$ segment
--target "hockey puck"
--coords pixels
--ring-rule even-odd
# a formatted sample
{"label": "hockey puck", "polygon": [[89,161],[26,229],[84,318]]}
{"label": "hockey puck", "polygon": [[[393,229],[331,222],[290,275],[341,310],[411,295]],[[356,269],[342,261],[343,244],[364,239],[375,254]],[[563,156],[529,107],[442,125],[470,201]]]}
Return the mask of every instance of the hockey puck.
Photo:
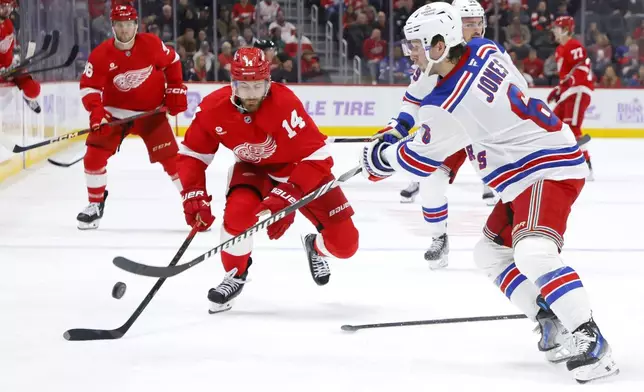
{"label": "hockey puck", "polygon": [[116,299],[121,299],[125,293],[127,288],[126,284],[122,282],[117,282],[114,286],[112,290],[112,297]]}

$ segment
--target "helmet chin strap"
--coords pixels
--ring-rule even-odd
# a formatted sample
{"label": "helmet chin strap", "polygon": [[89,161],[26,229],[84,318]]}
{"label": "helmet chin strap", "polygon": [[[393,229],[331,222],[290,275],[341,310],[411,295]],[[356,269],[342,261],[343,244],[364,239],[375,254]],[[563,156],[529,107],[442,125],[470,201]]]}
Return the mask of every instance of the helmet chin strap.
{"label": "helmet chin strap", "polygon": [[130,40],[126,42],[123,42],[119,40],[116,33],[114,29],[114,27],[112,27],[112,29],[115,41],[120,44],[123,45],[127,45],[131,44],[134,40],[136,36],[136,30],[135,32]]}
{"label": "helmet chin strap", "polygon": [[442,55],[436,60],[432,60],[430,56],[430,51],[426,50],[424,50],[425,56],[427,59],[428,63],[424,71],[427,75],[427,76],[431,76],[430,72],[433,67],[433,65],[441,62],[448,56],[450,48],[446,47]]}

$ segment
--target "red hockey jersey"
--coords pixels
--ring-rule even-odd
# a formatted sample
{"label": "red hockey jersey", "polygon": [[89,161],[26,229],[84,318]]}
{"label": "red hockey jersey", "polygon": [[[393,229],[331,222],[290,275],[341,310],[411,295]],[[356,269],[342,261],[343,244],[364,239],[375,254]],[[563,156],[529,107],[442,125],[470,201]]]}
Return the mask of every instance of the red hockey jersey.
{"label": "red hockey jersey", "polygon": [[[139,112],[150,111],[162,105],[165,95],[166,82],[170,85],[182,85],[182,72],[179,57],[173,49],[165,45],[157,36],[147,33],[140,33],[136,35],[134,46],[129,50],[120,50],[115,47],[113,38],[103,42],[91,52],[80,81],[81,96],[86,110],[91,111],[94,105],[102,103],[106,109],[119,119],[131,116]],[[100,97],[103,101],[96,101]]]}
{"label": "red hockey jersey", "polygon": [[586,50],[580,42],[573,38],[571,38],[564,44],[558,46],[555,53],[559,74],[561,93],[561,100],[565,99],[567,95],[581,91],[589,94],[594,88],[594,79],[590,61],[587,55]]}
{"label": "red hockey jersey", "polygon": [[13,54],[15,42],[14,26],[11,20],[8,18],[1,22],[0,23],[0,68],[6,68],[12,65],[13,59]]}
{"label": "red hockey jersey", "polygon": [[261,166],[275,180],[281,182],[288,181],[297,185],[305,193],[312,191],[324,177],[330,175],[333,163],[326,141],[326,136],[321,133],[304,108],[301,102],[290,89],[279,83],[273,82],[267,95],[256,112],[252,113],[241,112],[231,101],[232,90],[230,86],[223,87],[206,96],[200,105],[195,118],[187,130],[179,156],[179,174],[184,189],[205,188],[205,170],[212,161],[221,144],[233,152],[237,160]]}

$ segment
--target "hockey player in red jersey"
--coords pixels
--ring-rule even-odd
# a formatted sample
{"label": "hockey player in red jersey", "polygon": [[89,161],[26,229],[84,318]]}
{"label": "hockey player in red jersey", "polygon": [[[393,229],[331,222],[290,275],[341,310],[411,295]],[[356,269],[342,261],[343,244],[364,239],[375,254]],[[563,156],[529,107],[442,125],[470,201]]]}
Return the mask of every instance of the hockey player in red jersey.
{"label": "hockey player in red jersey", "polygon": [[[4,73],[6,69],[11,67],[14,55],[13,53],[16,40],[14,28],[12,21],[10,20],[10,16],[15,6],[15,0],[0,0],[0,74]],[[41,108],[37,101],[40,91],[40,86],[28,73],[20,72],[5,81],[15,84],[23,93],[24,99],[28,106],[36,113],[41,113]],[[1,78],[0,82],[5,82]]]}
{"label": "hockey player in red jersey", "polygon": [[178,55],[155,35],[147,33],[137,33],[137,12],[130,4],[113,6],[111,16],[114,38],[108,39],[93,50],[90,55],[80,82],[82,102],[89,115],[90,127],[94,129],[87,138],[87,152],[84,158],[84,164],[88,194],[90,204],[77,216],[79,229],[96,229],[102,217],[106,195],[107,175],[106,168],[108,160],[117,150],[123,139],[129,134],[139,135],[145,143],[152,163],[159,162],[180,191],[181,189],[176,167],[178,147],[173,131],[164,112],[141,118],[127,125],[109,127],[104,124],[115,119],[122,119],[165,106],[169,114],[175,115],[187,109],[187,90],[182,81],[182,70]]}
{"label": "hockey player in red jersey", "polygon": [[[556,39],[560,44],[557,48],[555,54],[559,75],[560,84],[552,90],[547,99],[549,103],[556,102],[554,112],[562,121],[570,126],[576,138],[579,139],[582,135],[581,129],[586,109],[590,106],[592,92],[594,88],[594,79],[590,61],[583,45],[573,37],[575,25],[574,19],[569,16],[560,16],[555,20],[553,31]],[[593,180],[592,167],[589,154],[585,146],[580,146],[590,170],[589,180]]]}
{"label": "hockey player in red jersey", "polygon": [[[237,162],[230,168],[221,235],[222,242],[240,234],[258,221],[258,215],[272,214],[286,207],[334,178],[331,172],[333,161],[329,153],[326,140],[293,92],[284,85],[270,81],[270,65],[260,48],[241,48],[236,52],[231,65],[231,85],[218,89],[204,98],[186,134],[179,154],[178,167],[183,190],[183,204],[186,221],[191,226],[198,224],[201,230],[207,230],[215,219],[212,214],[210,204],[211,199],[206,190],[205,172],[220,146],[232,150]],[[358,233],[351,218],[353,211],[341,188],[337,187],[299,210],[318,230],[319,234],[309,234],[302,237],[313,279],[319,285],[326,285],[331,275],[326,257],[349,258],[356,252],[358,245]],[[249,237],[245,241],[223,251],[222,262],[226,272],[223,282],[208,292],[212,313],[230,309],[232,300],[240,293],[247,278],[253,239]],[[268,226],[267,233],[270,239],[279,239],[294,221],[294,213]]]}

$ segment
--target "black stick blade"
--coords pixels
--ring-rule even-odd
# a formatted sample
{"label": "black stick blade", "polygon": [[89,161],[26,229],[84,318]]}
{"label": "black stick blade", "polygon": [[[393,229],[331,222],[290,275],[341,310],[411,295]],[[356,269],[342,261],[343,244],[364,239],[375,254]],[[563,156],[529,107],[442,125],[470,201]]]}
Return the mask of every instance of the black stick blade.
{"label": "black stick blade", "polygon": [[63,335],[64,339],[68,341],[81,341],[104,340],[108,340],[119,339],[124,335],[121,331],[117,330],[110,330],[88,329],[79,328],[77,329],[71,329],[66,331]]}
{"label": "black stick blade", "polygon": [[142,264],[120,256],[118,256],[113,259],[113,264],[117,267],[125,271],[135,274],[143,276],[161,278],[165,278],[174,276],[182,272],[190,267],[190,263],[188,263],[173,267],[159,267]]}
{"label": "black stick blade", "polygon": [[354,332],[358,330],[359,329],[352,325],[342,325],[341,328],[341,330],[348,332]]}

